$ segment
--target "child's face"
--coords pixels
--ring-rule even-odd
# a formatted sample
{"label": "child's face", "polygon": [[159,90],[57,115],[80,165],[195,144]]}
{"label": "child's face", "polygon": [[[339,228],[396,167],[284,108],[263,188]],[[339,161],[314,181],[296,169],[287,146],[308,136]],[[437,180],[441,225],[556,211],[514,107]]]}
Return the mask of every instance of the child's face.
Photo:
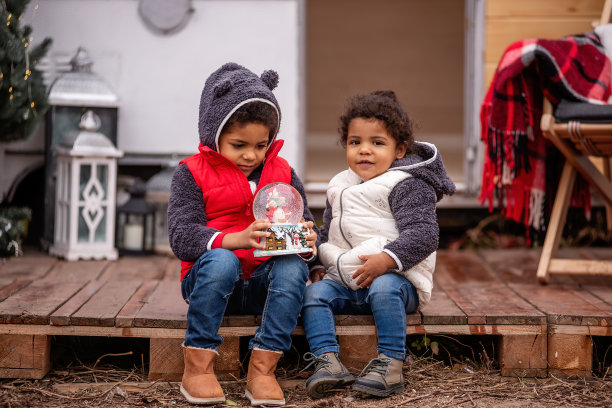
{"label": "child's face", "polygon": [[346,153],[349,167],[364,180],[369,180],[380,175],[389,169],[394,160],[401,158],[406,154],[406,145],[397,143],[393,136],[387,132],[381,121],[374,119],[355,118],[350,121],[348,128]]}
{"label": "child's face", "polygon": [[270,129],[264,125],[257,123],[249,123],[242,126],[236,126],[232,127],[221,135],[219,139],[219,153],[237,165],[247,178],[263,161],[266,153]]}

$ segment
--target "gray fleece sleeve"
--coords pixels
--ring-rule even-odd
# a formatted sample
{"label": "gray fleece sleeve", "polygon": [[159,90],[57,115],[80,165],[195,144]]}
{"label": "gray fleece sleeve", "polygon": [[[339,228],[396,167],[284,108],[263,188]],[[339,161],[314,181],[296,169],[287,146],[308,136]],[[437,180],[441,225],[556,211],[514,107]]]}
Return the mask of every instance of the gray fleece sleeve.
{"label": "gray fleece sleeve", "polygon": [[328,242],[328,237],[329,229],[332,217],[332,211],[331,206],[328,200],[326,200],[326,207],[323,214],[323,224],[320,228],[320,233],[317,242],[317,246],[324,243]]}
{"label": "gray fleece sleeve", "polygon": [[176,168],[171,184],[168,211],[168,224],[169,242],[172,250],[178,259],[185,261],[195,261],[207,250],[207,246],[218,230],[206,226],[207,220],[202,192],[196,183],[187,165],[183,163]]}
{"label": "gray fleece sleeve", "polygon": [[403,181],[393,188],[389,196],[389,203],[399,231],[399,237],[385,246],[385,250],[393,253],[401,263],[400,267],[404,270],[408,269],[419,263],[433,252],[437,250],[439,241],[439,227],[436,212],[436,194],[434,188],[423,180],[411,177]]}

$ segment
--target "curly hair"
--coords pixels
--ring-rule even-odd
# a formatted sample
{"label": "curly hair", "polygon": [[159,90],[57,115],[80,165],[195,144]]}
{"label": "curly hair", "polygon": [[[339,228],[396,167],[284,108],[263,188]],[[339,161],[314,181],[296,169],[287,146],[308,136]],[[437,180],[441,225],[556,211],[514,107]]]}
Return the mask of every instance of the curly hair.
{"label": "curly hair", "polygon": [[357,95],[348,100],[344,111],[340,118],[340,125],[338,130],[343,148],[347,146],[348,128],[351,121],[356,118],[373,119],[379,120],[391,136],[395,139],[398,144],[405,143],[407,147],[406,154],[413,152],[414,148],[414,139],[411,120],[399,102],[394,92],[390,90],[379,90],[367,94]]}
{"label": "curly hair", "polygon": [[253,101],[242,106],[233,113],[222,128],[221,135],[237,127],[241,127],[250,123],[257,123],[268,127],[270,137],[276,133],[279,125],[279,119],[277,111],[274,107],[267,103],[259,101]]}

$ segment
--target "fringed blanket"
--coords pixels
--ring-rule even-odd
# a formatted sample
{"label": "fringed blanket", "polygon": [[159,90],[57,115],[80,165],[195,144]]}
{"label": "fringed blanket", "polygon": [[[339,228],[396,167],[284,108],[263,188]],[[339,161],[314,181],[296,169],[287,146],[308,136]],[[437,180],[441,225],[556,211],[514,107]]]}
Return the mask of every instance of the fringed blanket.
{"label": "fringed blanket", "polygon": [[[596,34],[591,32],[585,35],[570,36],[557,40],[532,39],[516,42],[509,46],[502,57],[481,108],[481,138],[486,147],[480,201],[489,203],[489,210],[493,210],[495,199],[504,215],[527,226],[527,230],[541,231],[545,229],[558,183],[559,163],[563,163],[562,158],[540,131],[540,123],[543,94],[556,104],[561,98],[603,105],[610,95],[610,63]],[[580,206],[590,213],[590,196],[588,183],[578,181],[573,196],[571,205]]]}

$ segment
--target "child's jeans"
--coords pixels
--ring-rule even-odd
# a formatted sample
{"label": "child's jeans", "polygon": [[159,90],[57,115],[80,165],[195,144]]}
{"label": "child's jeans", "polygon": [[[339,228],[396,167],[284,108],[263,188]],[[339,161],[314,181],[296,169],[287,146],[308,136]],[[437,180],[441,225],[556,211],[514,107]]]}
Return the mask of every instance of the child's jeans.
{"label": "child's jeans", "polygon": [[305,263],[299,255],[288,255],[272,257],[257,268],[250,279],[241,279],[241,267],[238,259],[231,251],[223,249],[212,249],[203,254],[182,281],[182,295],[189,303],[187,315],[187,327],[184,345],[217,351],[223,339],[217,333],[222,321],[224,314],[262,314],[261,323],[249,345],[250,349],[255,348],[273,351],[282,351],[290,349],[292,336],[302,304],[305,286],[308,278],[308,270]]}
{"label": "child's jeans", "polygon": [[334,314],[373,314],[378,336],[378,353],[383,353],[387,356],[396,359],[404,360],[406,352],[406,314],[414,312],[418,306],[418,297],[415,287],[404,277],[395,273],[387,273],[375,279],[370,288],[353,291],[330,279],[324,279],[307,286],[305,294],[302,315],[305,332],[312,352],[317,356],[327,352],[339,352],[339,346],[336,339]]}

